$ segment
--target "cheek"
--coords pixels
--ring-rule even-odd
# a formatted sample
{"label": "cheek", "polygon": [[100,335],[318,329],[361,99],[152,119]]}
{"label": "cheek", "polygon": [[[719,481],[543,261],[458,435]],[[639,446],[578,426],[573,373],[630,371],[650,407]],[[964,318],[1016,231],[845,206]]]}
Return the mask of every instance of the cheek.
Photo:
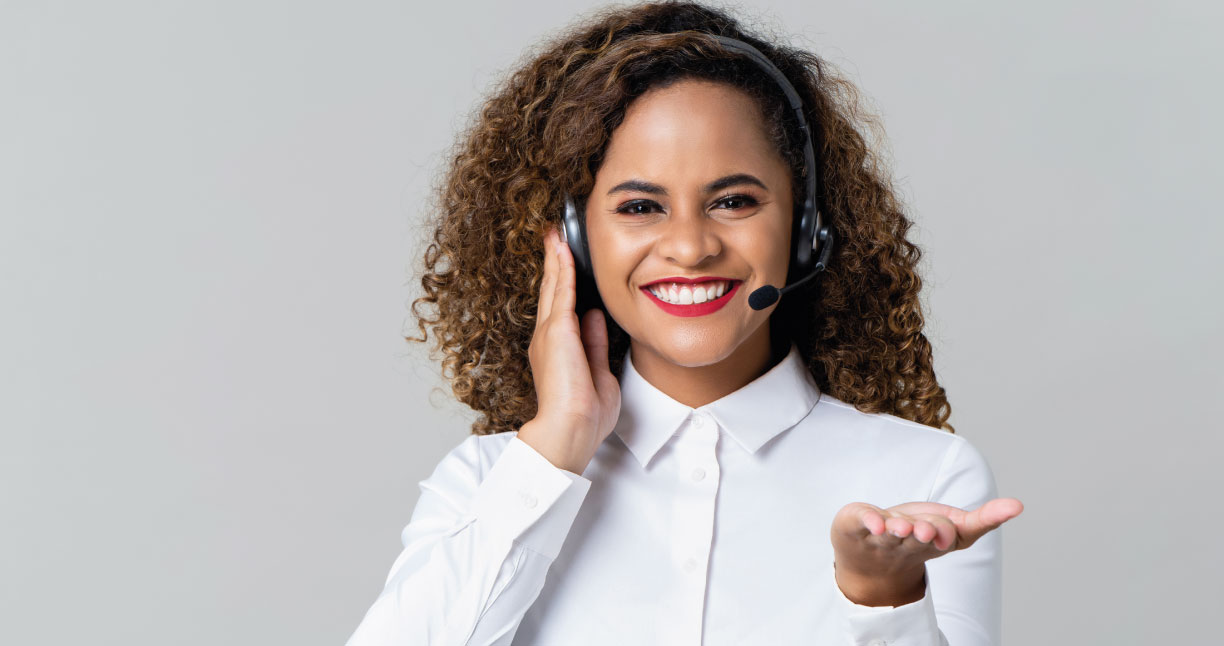
{"label": "cheek", "polygon": [[791,232],[792,222],[789,218],[783,221],[775,222],[772,228],[772,236],[773,242],[771,250],[771,257],[774,262],[772,268],[783,280],[787,274],[792,253],[792,239]]}
{"label": "cheek", "polygon": [[756,272],[771,280],[782,280],[786,277],[791,254],[789,222],[785,227],[771,221],[767,226],[746,233],[736,240],[737,247],[755,268]]}
{"label": "cheek", "polygon": [[603,289],[626,283],[632,270],[631,260],[634,256],[635,243],[632,239],[598,223],[588,223],[587,231],[588,245],[597,285]]}

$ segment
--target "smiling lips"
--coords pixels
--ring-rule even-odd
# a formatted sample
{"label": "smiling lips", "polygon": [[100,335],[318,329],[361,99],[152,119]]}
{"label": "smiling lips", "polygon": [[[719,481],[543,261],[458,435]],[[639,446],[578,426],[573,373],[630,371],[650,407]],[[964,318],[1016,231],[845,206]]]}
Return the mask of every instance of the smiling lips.
{"label": "smiling lips", "polygon": [[742,281],[725,279],[691,283],[660,281],[640,288],[648,298],[666,312],[675,316],[686,317],[702,316],[719,310],[733,297]]}

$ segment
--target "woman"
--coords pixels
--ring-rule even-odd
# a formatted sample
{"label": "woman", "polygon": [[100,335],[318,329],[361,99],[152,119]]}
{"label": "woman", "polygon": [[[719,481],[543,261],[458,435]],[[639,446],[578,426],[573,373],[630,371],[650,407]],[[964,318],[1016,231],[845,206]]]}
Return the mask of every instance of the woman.
{"label": "woman", "polygon": [[[609,10],[558,39],[489,99],[449,171],[423,285],[437,315],[419,322],[432,325],[457,397],[482,413],[471,436],[448,454],[426,481],[386,584],[349,644],[986,644],[999,642],[1001,543],[995,528],[1022,511],[1018,500],[994,498],[994,480],[982,455],[945,423],[951,410],[934,374],[919,304],[918,249],[904,238],[909,224],[853,123],[854,91],[813,55],[771,44],[747,33],[729,16],[694,3],[662,3]],[[810,186],[829,232],[812,251],[829,251],[827,272],[799,266],[796,244]],[[812,137],[818,181],[808,173],[807,134],[781,86],[753,59],[711,34],[745,42],[763,53],[793,87]],[[559,237],[564,200],[580,195],[581,228]],[[793,284],[779,302],[748,302],[751,292]],[[595,294],[584,290],[574,251],[589,265]],[[598,305],[583,313],[580,298]]]}

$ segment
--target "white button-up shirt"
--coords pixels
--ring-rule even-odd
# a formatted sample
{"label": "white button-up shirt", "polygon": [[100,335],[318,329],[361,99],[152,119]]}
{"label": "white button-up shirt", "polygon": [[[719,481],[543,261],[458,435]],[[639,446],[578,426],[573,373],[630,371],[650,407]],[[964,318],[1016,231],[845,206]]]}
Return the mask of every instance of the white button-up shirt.
{"label": "white button-up shirt", "polygon": [[402,535],[404,550],[393,563],[384,588],[348,642],[348,646],[517,644],[542,646],[919,645],[980,645],[1000,642],[1001,588],[1001,529],[990,532],[970,547],[927,561],[927,592],[921,600],[897,607],[866,607],[849,602],[835,583],[830,532],[833,516],[846,504],[862,500],[884,508],[909,501],[934,501],[970,510],[997,496],[995,482],[984,456],[962,437],[886,414],[866,414],[818,390],[794,346],[786,358],[753,382],[696,410],[677,402],[647,382],[626,358],[621,379],[622,407],[617,424],[581,476],[555,466],[511,432],[465,438],[420,485],[421,497]]}

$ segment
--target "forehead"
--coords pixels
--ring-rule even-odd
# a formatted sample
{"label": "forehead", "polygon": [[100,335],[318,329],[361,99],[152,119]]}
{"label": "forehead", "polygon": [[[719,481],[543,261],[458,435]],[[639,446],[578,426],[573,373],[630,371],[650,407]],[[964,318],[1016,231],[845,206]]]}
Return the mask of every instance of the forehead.
{"label": "forehead", "polygon": [[652,89],[636,99],[627,108],[623,122],[613,131],[604,159],[605,169],[612,172],[653,173],[674,176],[695,173],[705,175],[726,170],[729,164],[763,167],[784,163],[768,136],[759,104],[742,90],[727,84],[704,80],[684,79],[666,87]]}

